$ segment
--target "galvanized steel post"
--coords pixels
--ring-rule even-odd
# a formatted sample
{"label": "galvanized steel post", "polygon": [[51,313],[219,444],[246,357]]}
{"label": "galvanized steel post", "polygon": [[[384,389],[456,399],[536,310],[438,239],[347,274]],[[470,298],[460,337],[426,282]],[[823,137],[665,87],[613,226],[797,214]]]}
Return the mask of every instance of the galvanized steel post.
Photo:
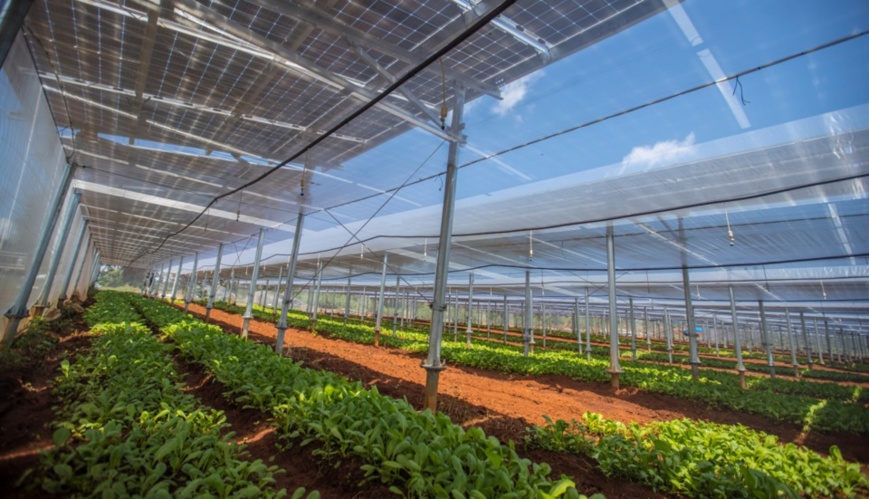
{"label": "galvanized steel post", "polygon": [[311,307],[312,311],[310,315],[311,330],[315,332],[316,330],[316,326],[319,314],[319,301],[321,288],[322,268],[321,262],[317,262],[316,279]]}
{"label": "galvanized steel post", "polygon": [[615,390],[619,390],[619,375],[624,372],[620,367],[619,358],[619,344],[618,325],[617,304],[615,266],[615,257],[614,234],[613,227],[610,222],[607,226],[606,237],[607,259],[608,292],[609,310],[610,355],[610,364],[607,370],[611,375],[611,385]]}
{"label": "galvanized steel post", "polygon": [[631,338],[631,346],[632,360],[637,360],[636,340],[635,321],[633,300],[632,296],[629,300],[629,323]]}
{"label": "galvanized steel post", "polygon": [[386,280],[387,262],[388,254],[384,253],[382,268],[381,280],[378,298],[378,304],[376,312],[374,334],[375,332],[374,346],[378,348],[380,337],[384,305]]}
{"label": "galvanized steel post", "polygon": [[523,341],[524,343],[524,356],[528,358],[529,352],[533,354],[533,302],[533,298],[530,283],[530,271],[526,270],[525,273],[525,291]]}
{"label": "galvanized steel post", "polygon": [[185,295],[185,299],[184,312],[187,313],[189,312],[189,303],[195,299],[196,287],[197,274],[198,264],[198,252],[196,252],[194,256],[194,262],[192,270],[190,277],[188,281],[188,291]]}
{"label": "galvanized steel post", "polygon": [[179,285],[180,277],[184,259],[182,255],[179,259],[178,270],[176,274],[174,282],[170,299],[170,303],[174,303],[176,299],[177,293],[177,289]]}
{"label": "galvanized steel post", "polygon": [[466,336],[466,347],[470,348],[471,346],[472,324],[473,320],[473,312],[472,314],[473,306],[474,274],[472,271],[469,275],[469,289],[468,294],[467,313]]}
{"label": "galvanized steel post", "polygon": [[264,238],[264,229],[260,228],[258,236],[257,248],[255,255],[246,308],[245,314],[243,316],[243,325],[241,335],[242,339],[247,339],[249,332],[249,326],[252,316],[254,296],[257,284],[260,263]]}
{"label": "galvanized steel post", "polygon": [[163,289],[160,298],[161,300],[167,296],[168,286],[170,280],[172,264],[172,259],[170,259],[163,284]]}
{"label": "galvanized steel post", "polygon": [[84,236],[86,232],[87,223],[82,222],[75,244],[73,253],[60,290],[61,292],[57,302],[57,307],[60,308],[62,304],[67,298],[67,290],[69,287],[76,262],[81,248],[84,242]]}
{"label": "galvanized steel post", "polygon": [[277,281],[272,304],[272,320],[276,322],[277,318],[278,302],[281,290],[281,285],[283,278],[283,266],[279,266],[279,275]]}
{"label": "galvanized steel post", "polygon": [[[86,249],[86,253],[82,260],[77,272],[76,277],[72,282],[71,287],[69,291],[69,295],[70,299],[76,297],[76,290],[78,289],[82,274],[87,262],[87,253],[90,249]],[[86,242],[83,247],[90,248],[92,240],[92,235],[88,233]]]}
{"label": "galvanized steel post", "polygon": [[345,307],[343,321],[344,324],[348,324],[347,323],[349,316],[351,301],[351,292],[352,278],[348,277],[346,292],[345,303]]}
{"label": "galvanized steel post", "polygon": [[[426,370],[425,407],[436,413],[439,372],[444,369],[440,356],[443,328],[443,314],[446,309],[445,297],[456,192],[458,155],[460,137],[456,137],[449,145],[446,176],[444,183],[444,197],[439,238],[440,249],[438,253],[432,304],[432,317],[427,358],[421,366]],[[451,127],[455,134],[460,134],[463,127],[462,119],[465,97],[465,89],[462,83],[456,81],[454,105]]]}
{"label": "galvanized steel post", "polygon": [[804,311],[800,311],[800,320],[804,342],[806,358],[807,358],[807,365],[809,370],[813,370],[813,363],[812,352],[807,330]]}
{"label": "galvanized steel post", "polygon": [[799,369],[799,365],[797,361],[796,352],[796,348],[793,336],[793,329],[791,319],[789,313],[789,311],[786,307],[785,311],[787,330],[788,335],[792,366],[794,370],[794,376],[799,378],[800,374]]}
{"label": "galvanized steel post", "polygon": [[505,294],[503,297],[503,304],[504,308],[503,313],[503,340],[505,344],[507,342],[509,323],[508,298]]}
{"label": "galvanized steel post", "polygon": [[[57,239],[53,256],[51,260],[44,284],[38,303],[33,307],[38,307],[43,310],[48,307],[51,290],[56,273],[75,214],[75,210],[78,206],[81,195],[81,191],[75,190],[65,212],[63,225]],[[36,310],[33,315],[41,315],[41,310]],[[85,220],[82,220],[83,225]]]}
{"label": "galvanized steel post", "polygon": [[218,247],[218,252],[216,257],[216,261],[212,278],[212,280],[207,303],[206,308],[205,321],[208,322],[210,318],[210,314],[212,309],[219,281],[220,268],[222,259],[224,243],[220,243]]}
{"label": "galvanized steel post", "polygon": [[[276,326],[277,332],[275,350],[278,355],[282,354],[287,324],[287,314],[292,305],[293,297],[293,284],[297,260],[299,251],[304,215],[300,208],[295,227],[292,250],[289,263],[287,277],[287,282],[282,303],[280,318]],[[288,348],[288,354],[290,353]]]}
{"label": "galvanized steel post", "polygon": [[775,377],[775,370],[772,346],[769,337],[769,333],[763,301],[759,299],[758,303],[759,307],[760,323],[762,346],[766,349],[769,371],[771,379]]}
{"label": "galvanized steel post", "polygon": [[582,345],[582,339],[581,330],[579,326],[579,298],[575,296],[573,317],[574,321],[573,325],[574,327],[574,333],[577,337],[578,349],[578,354],[581,355],[583,350]]}
{"label": "galvanized steel post", "polygon": [[668,356],[668,363],[671,364],[673,363],[673,330],[668,308],[666,305],[664,308],[664,325]]}
{"label": "galvanized steel post", "polygon": [[729,297],[730,301],[732,328],[734,332],[734,345],[737,362],[737,370],[739,377],[741,389],[746,389],[745,375],[746,369],[743,362],[742,349],[739,335],[738,320],[734,291],[732,286],[728,286]]}
{"label": "galvanized steel post", "polygon": [[400,276],[396,274],[396,282],[395,289],[394,298],[393,321],[392,336],[394,339],[397,335],[397,331],[399,319],[399,300],[400,280]]}

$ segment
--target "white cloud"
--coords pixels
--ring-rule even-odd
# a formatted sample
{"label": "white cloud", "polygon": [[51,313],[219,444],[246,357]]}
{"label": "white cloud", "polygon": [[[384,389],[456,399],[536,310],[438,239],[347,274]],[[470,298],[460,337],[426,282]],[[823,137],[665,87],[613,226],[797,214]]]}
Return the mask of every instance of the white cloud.
{"label": "white cloud", "polygon": [[504,117],[517,105],[526,97],[532,83],[543,76],[543,71],[538,71],[507,84],[501,88],[501,93],[502,99],[495,104],[492,109],[493,113],[499,116]]}
{"label": "white cloud", "polygon": [[663,164],[672,163],[689,155],[694,151],[695,136],[692,131],[683,141],[671,140],[658,142],[651,146],[644,146],[634,147],[630,153],[623,158],[622,163],[622,174],[626,170],[632,168],[651,168],[659,166]]}

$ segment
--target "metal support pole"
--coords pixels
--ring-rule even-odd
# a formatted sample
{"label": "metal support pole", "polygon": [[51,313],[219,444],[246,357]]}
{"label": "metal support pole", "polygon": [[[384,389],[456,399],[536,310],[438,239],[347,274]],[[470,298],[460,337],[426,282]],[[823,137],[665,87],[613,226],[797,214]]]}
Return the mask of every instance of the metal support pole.
{"label": "metal support pole", "polygon": [[731,317],[734,334],[734,345],[737,362],[737,370],[739,377],[741,389],[746,389],[745,375],[746,369],[743,362],[742,350],[739,336],[738,325],[738,321],[735,298],[733,288],[732,286],[728,286],[731,311]]}
{"label": "metal support pole", "polygon": [[533,298],[530,283],[530,271],[526,270],[525,275],[525,280],[524,325],[523,332],[524,352],[524,356],[528,358],[529,352],[533,354],[533,304],[532,300]]}
{"label": "metal support pole", "polygon": [[644,334],[647,346],[647,351],[651,353],[651,336],[649,333],[649,326],[647,308],[643,306],[643,316]]}
{"label": "metal support pole", "polygon": [[346,292],[345,303],[345,308],[344,313],[343,322],[346,326],[349,316],[351,301],[351,292],[352,278],[348,277]]}
{"label": "metal support pole", "polygon": [[[292,251],[289,264],[287,278],[287,282],[282,303],[280,318],[276,326],[277,334],[275,350],[278,355],[282,354],[287,326],[287,312],[292,307],[293,297],[293,284],[295,273],[296,264],[298,256],[304,216],[303,212],[300,210],[298,214],[294,233]],[[288,354],[290,353],[288,348]]]}
{"label": "metal support pole", "polygon": [[249,325],[252,317],[254,296],[257,284],[260,263],[264,238],[264,229],[260,228],[258,236],[258,241],[255,256],[247,301],[247,304],[245,314],[242,316],[243,320],[243,325],[241,335],[242,339],[247,339],[249,334]]}
{"label": "metal support pole", "polygon": [[158,277],[156,288],[154,295],[152,298],[160,294],[160,289],[163,285],[165,280],[164,275],[165,270],[165,266],[164,262],[161,262],[161,266],[160,271]]}
{"label": "metal support pole", "polygon": [[669,307],[665,306],[664,311],[664,322],[666,342],[667,346],[668,358],[668,363],[671,364],[673,363],[673,330],[668,308]]}
{"label": "metal support pole", "polygon": [[396,282],[394,303],[393,322],[392,336],[394,339],[397,335],[397,331],[399,319],[399,303],[400,277],[399,275],[396,275]]}
{"label": "metal support pole", "polygon": [[64,176],[58,185],[53,197],[44,225],[34,252],[34,256],[29,269],[19,288],[15,302],[5,314],[7,320],[2,339],[2,343],[7,345],[12,342],[17,332],[21,319],[27,317],[27,303],[37,277],[61,211],[65,197],[73,177],[75,165],[70,163],[64,171]]}
{"label": "metal support pole", "polygon": [[811,346],[809,340],[805,319],[805,315],[803,311],[800,311],[800,320],[803,336],[805,347],[805,351],[807,359],[807,365],[809,370],[813,370],[813,362]]}
{"label": "metal support pole", "polygon": [[682,268],[683,284],[686,309],[687,334],[689,341],[690,362],[692,370],[692,377],[695,381],[699,381],[699,368],[700,360],[698,354],[698,343],[697,345],[698,333],[695,323],[690,288],[689,274],[687,265],[683,264]]}
{"label": "metal support pole", "polygon": [[717,320],[717,316],[713,314],[712,320],[713,318],[712,325],[712,329],[710,332],[711,335],[714,335],[714,340],[716,358],[720,356],[719,341],[719,332]]}
{"label": "metal support pole", "polygon": [[264,313],[266,309],[266,304],[268,296],[268,292],[270,284],[270,279],[266,277],[263,293],[262,291],[259,305],[262,309]]}
{"label": "metal support pole", "polygon": [[590,305],[590,293],[588,288],[586,286],[585,291],[585,320],[586,342],[586,356],[588,361],[591,361],[592,356],[591,339],[591,328]]}
{"label": "metal support pole", "polygon": [[76,262],[81,248],[84,242],[84,237],[86,230],[86,223],[82,223],[78,234],[76,240],[73,253],[60,290],[61,292],[57,302],[57,306],[59,309],[67,298],[67,290],[69,287]]}
{"label": "metal support pole", "polygon": [[775,377],[775,368],[772,347],[769,336],[769,331],[764,307],[762,299],[758,301],[759,306],[761,337],[763,347],[766,350],[770,375],[771,379]]}
{"label": "metal support pole", "polygon": [[453,328],[453,334],[454,338],[453,341],[457,341],[458,321],[459,304],[458,301],[458,292],[453,294],[452,324]]}
{"label": "metal support pole", "polygon": [[796,349],[795,342],[793,336],[793,329],[791,319],[789,313],[789,311],[786,307],[785,312],[787,331],[791,356],[791,360],[794,371],[794,376],[799,378],[800,374],[799,369],[799,365],[797,361],[796,353]]}
{"label": "metal support pole", "polygon": [[210,318],[210,314],[213,306],[219,280],[220,269],[223,251],[223,243],[220,243],[218,247],[218,251],[214,270],[206,308],[205,321],[208,322]]}
{"label": "metal support pole", "polygon": [[636,340],[635,320],[634,311],[633,298],[629,298],[629,325],[631,337],[631,346],[632,360],[637,361]]}
{"label": "metal support pole", "polygon": [[408,289],[405,293],[403,304],[403,311],[401,323],[401,328],[404,329],[411,324],[410,313],[411,302],[410,297],[410,292]]}
{"label": "metal support pole", "polygon": [[188,281],[188,291],[185,295],[185,301],[184,312],[188,314],[189,308],[189,303],[195,299],[196,287],[197,274],[198,262],[198,252],[196,252],[194,256],[194,262],[192,271],[190,277]]}
{"label": "metal support pole", "polygon": [[378,306],[377,306],[374,332],[375,334],[374,345],[375,347],[379,346],[385,296],[386,275],[387,267],[387,253],[384,253],[382,268],[381,280],[378,298]]}
{"label": "metal support pole", "polygon": [[468,275],[469,281],[468,296],[467,309],[466,339],[466,347],[470,348],[471,346],[472,324],[473,320],[473,307],[474,273],[472,272]]}
{"label": "metal support pole", "polygon": [[614,233],[612,224],[610,222],[607,226],[606,236],[608,289],[609,313],[610,353],[610,364],[607,370],[611,375],[611,384],[614,390],[619,390],[619,375],[624,372],[621,368],[619,362],[619,347],[618,324],[616,286]]}
{"label": "metal support pole", "polygon": [[93,267],[92,274],[90,280],[90,284],[92,287],[98,278],[100,270],[100,258],[98,249],[95,253],[93,261]]}
{"label": "metal support pole", "polygon": [[174,303],[176,299],[178,286],[179,286],[180,277],[183,266],[184,259],[182,255],[179,259],[178,270],[176,274],[174,282],[170,299],[170,303]]}
{"label": "metal support pole", "polygon": [[505,344],[508,338],[509,320],[508,298],[506,294],[503,297],[503,308],[504,306],[503,315],[503,338]]}
{"label": "metal support pole", "polygon": [[839,355],[839,360],[841,364],[843,357],[845,363],[850,363],[849,353],[848,355],[844,331],[841,326],[839,329],[839,336],[841,344],[841,351]]}
{"label": "metal support pole", "polygon": [[277,318],[278,302],[281,290],[281,285],[283,277],[283,266],[279,266],[279,275],[277,281],[272,304],[272,320],[276,322]]}
{"label": "metal support pole", "polygon": [[[487,340],[491,338],[491,301],[486,301],[485,313],[485,317],[487,332]],[[490,299],[491,297],[491,291],[490,293]]]}
{"label": "metal support pole", "polygon": [[[72,286],[69,292],[70,299],[75,298],[76,296],[76,290],[78,289],[82,274],[87,262],[88,258],[87,254],[91,249],[87,249],[85,255],[82,259],[81,263],[79,266],[78,271],[76,277],[72,282]],[[85,248],[90,248],[92,240],[92,236],[89,232],[87,236],[87,241],[84,246]]]}
{"label": "metal support pole", "polygon": [[311,330],[315,332],[319,314],[319,301],[321,289],[322,265],[318,260],[316,272],[316,280],[313,292],[311,306],[311,312],[309,316],[311,324]]}
{"label": "metal support pole", "polygon": [[168,287],[171,275],[172,259],[170,259],[163,283],[163,289],[159,299],[163,300],[167,295]]}
{"label": "metal support pole", "polygon": [[[56,242],[55,249],[46,277],[42,292],[38,300],[38,304],[33,307],[38,309],[33,311],[33,315],[41,315],[42,310],[48,307],[52,286],[57,270],[75,214],[75,210],[78,206],[81,195],[81,191],[75,190],[64,214],[64,221],[60,232]],[[84,224],[84,219],[81,223]]]}
{"label": "metal support pole", "polygon": [[578,349],[578,355],[582,355],[582,339],[581,330],[579,326],[579,298],[575,296],[574,307],[573,319],[574,333],[577,337]]}
{"label": "metal support pole", "polygon": [[[833,362],[833,358],[831,337],[829,327],[829,323],[827,319],[824,319],[825,337],[826,337],[827,349],[828,358],[831,365]],[[820,362],[823,364],[823,357]]]}
{"label": "metal support pole", "polygon": [[[440,251],[438,251],[435,281],[432,304],[432,315],[428,354],[422,366],[426,371],[425,408],[436,413],[439,375],[444,368],[440,356],[443,327],[443,314],[446,309],[444,301],[446,288],[456,190],[459,141],[451,141],[449,145],[446,176],[444,182],[444,198],[439,238]],[[462,118],[465,98],[465,90],[463,84],[455,82],[455,99],[451,126],[452,130],[459,131],[463,128]]]}

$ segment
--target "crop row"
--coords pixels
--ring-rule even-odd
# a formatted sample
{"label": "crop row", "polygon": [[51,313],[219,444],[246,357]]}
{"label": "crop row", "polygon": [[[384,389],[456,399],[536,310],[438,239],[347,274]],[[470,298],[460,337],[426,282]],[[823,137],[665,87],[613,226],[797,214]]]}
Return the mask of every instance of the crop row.
{"label": "crop row", "polygon": [[154,497],[281,497],[285,490],[274,490],[274,467],[265,465],[261,460],[247,461],[243,449],[220,432],[227,426],[222,412],[200,406],[195,398],[182,392],[179,374],[175,371],[168,348],[144,326],[135,322],[108,323],[104,321],[121,318],[125,321],[142,320],[123,298],[113,293],[101,293],[87,314],[94,336],[89,353],[77,357],[73,365],[64,359],[61,374],[55,381],[54,394],[59,398],[58,415],[53,436],[55,447],[43,455],[34,479],[48,492],[77,496],[125,497],[131,496]]}
{"label": "crop row", "polygon": [[353,458],[360,460],[367,479],[389,484],[393,492],[408,496],[467,497],[578,497],[572,480],[565,477],[553,482],[548,477],[551,468],[545,464],[537,464],[518,456],[512,444],[504,445],[478,428],[465,429],[450,422],[448,417],[428,411],[418,412],[405,400],[398,400],[380,395],[375,388],[369,390],[334,374],[305,368],[278,356],[270,349],[224,333],[219,328],[196,321],[186,320],[177,310],[141,297],[130,297],[145,316],[175,343],[183,355],[203,365],[228,389],[226,395],[247,406],[271,413],[282,436],[305,445],[314,442],[319,444],[316,454],[336,462]]}
{"label": "crop row", "polygon": [[829,457],[823,457],[812,451],[789,443],[781,446],[776,437],[738,425],[730,426],[684,419],[653,423],[643,426],[633,423],[627,426],[594,413],[585,413],[581,421],[547,421],[547,425],[530,427],[527,440],[530,445],[556,451],[588,455],[597,461],[600,468],[607,476],[622,478],[641,483],[657,491],[693,497],[796,497],[800,494],[806,497],[865,497],[869,490],[869,479],[861,473],[860,465],[845,461],[835,446],[831,447]]}
{"label": "crop row", "polygon": [[[750,381],[753,389],[741,390],[736,374],[703,369],[699,382],[692,380],[689,372],[680,367],[625,361],[620,381],[625,386],[634,386],[648,391],[705,402],[711,405],[761,415],[776,420],[800,425],[807,429],[869,434],[869,410],[854,400],[865,400],[862,389],[784,379]],[[609,374],[605,371],[609,361],[597,358],[588,361],[571,351],[561,350],[538,350],[532,357],[524,357],[521,351],[493,340],[476,339],[470,349],[466,347],[464,341],[454,342],[445,334],[442,350],[442,358],[450,363],[516,374],[547,374],[564,375],[580,381],[595,382],[608,382]],[[369,325],[348,324],[322,317],[317,321],[317,331],[334,337],[365,344],[374,344],[373,328]],[[428,347],[428,334],[399,330],[394,338],[388,331],[381,334],[380,344],[424,353]],[[310,321],[303,314],[295,314],[287,320],[292,327],[310,327]]]}
{"label": "crop row", "polygon": [[[869,402],[869,392],[859,387],[847,387],[823,383],[814,383],[807,378],[835,381],[848,381],[869,382],[869,377],[854,373],[801,369],[800,374],[805,379],[794,379],[792,369],[780,367],[777,371],[779,377],[774,379],[751,377],[748,383],[748,389],[770,391],[782,394],[798,395],[820,399],[831,399],[849,402],[857,401],[861,403]],[[738,386],[738,377],[733,373],[726,373],[702,368],[707,367],[727,369],[735,369],[734,361],[704,358],[701,361],[701,372],[705,377],[727,384]],[[322,314],[318,321],[318,331],[333,330],[335,324],[358,331],[373,331],[371,325],[352,320],[346,324]],[[656,352],[638,351],[638,363],[631,364],[632,361],[622,360],[623,366],[635,365],[639,367],[650,367],[651,362],[660,363],[667,362],[668,358],[667,354]],[[288,314],[288,326],[298,328],[311,328],[311,322],[308,315],[294,310]],[[408,324],[399,334],[403,337],[427,338],[429,332],[417,324]],[[558,350],[567,353],[576,352],[576,345],[558,341],[549,341],[547,350]],[[504,343],[484,337],[483,331],[474,331],[477,337],[473,342],[498,348],[505,347]],[[254,318],[267,322],[272,320],[272,309],[263,309],[255,305],[252,314]],[[244,314],[245,308],[223,302],[215,302],[214,307],[231,313]],[[592,356],[600,360],[606,360],[609,356],[609,348],[595,345],[592,348]],[[745,363],[747,370],[762,373],[768,372],[768,367],[760,364]],[[676,354],[672,357],[676,363],[687,363],[688,356]],[[447,342],[452,336],[445,330],[444,338]],[[384,336],[390,336],[391,332],[387,326]],[[622,350],[622,356],[630,355],[629,351]],[[662,369],[670,369],[670,366],[658,366]],[[462,330],[460,337],[465,337]]]}

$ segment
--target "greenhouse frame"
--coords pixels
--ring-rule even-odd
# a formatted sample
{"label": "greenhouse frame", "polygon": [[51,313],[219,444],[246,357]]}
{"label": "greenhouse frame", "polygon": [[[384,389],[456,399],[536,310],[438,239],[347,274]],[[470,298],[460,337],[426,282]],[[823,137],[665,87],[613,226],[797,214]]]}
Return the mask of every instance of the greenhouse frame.
{"label": "greenhouse frame", "polygon": [[83,301],[102,273],[117,267],[136,277],[140,294],[188,307],[201,303],[207,320],[216,301],[246,306],[241,336],[246,338],[256,308],[271,311],[276,335],[272,348],[282,354],[294,311],[340,319],[371,319],[375,345],[407,324],[426,323],[428,348],[417,381],[425,386],[425,408],[437,410],[438,379],[450,370],[441,356],[443,341],[477,342],[472,329],[489,337],[514,331],[523,356],[535,356],[556,331],[571,337],[579,357],[592,359],[592,333],[605,342],[607,383],[619,390],[625,357],[658,343],[671,358],[681,344],[687,351],[686,371],[699,382],[707,351],[736,350],[732,371],[746,383],[742,352],[760,351],[769,377],[815,363],[864,364],[869,356],[869,3],[861,1],[535,0],[293,0],[4,0],[0,16],[0,138],[2,161],[0,303],[5,311],[2,344],[9,345],[31,321],[70,300]]}

